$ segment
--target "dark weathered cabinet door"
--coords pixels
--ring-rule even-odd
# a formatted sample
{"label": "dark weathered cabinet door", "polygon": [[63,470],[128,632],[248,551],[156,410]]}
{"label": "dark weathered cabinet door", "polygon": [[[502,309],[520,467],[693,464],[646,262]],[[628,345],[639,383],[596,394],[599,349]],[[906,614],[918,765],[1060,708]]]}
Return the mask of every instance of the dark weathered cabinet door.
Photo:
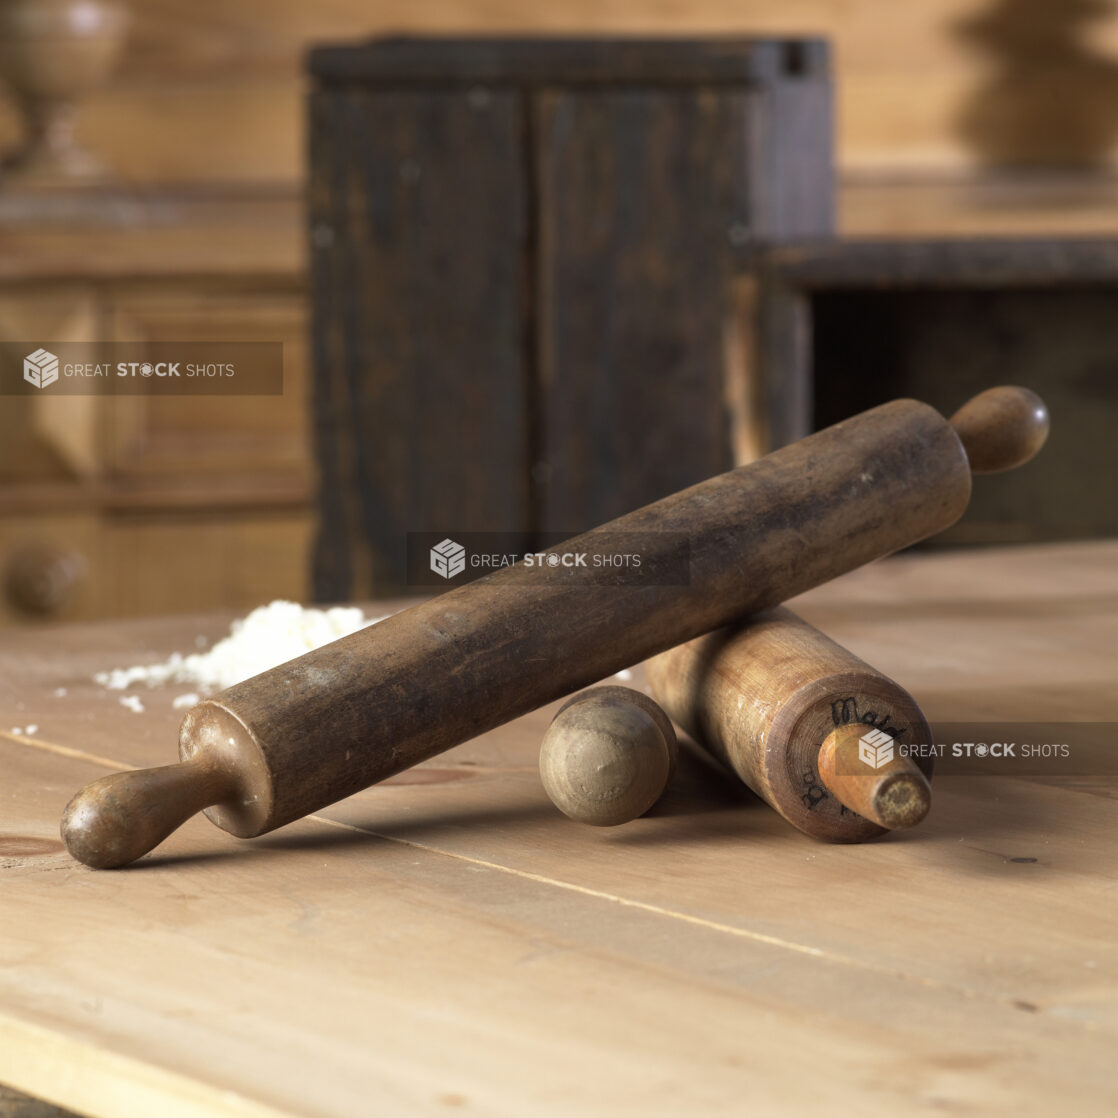
{"label": "dark weathered cabinet door", "polygon": [[751,447],[785,431],[807,397],[795,376],[758,392],[743,356],[759,300],[743,296],[748,253],[767,240],[828,234],[833,224],[829,61],[826,43],[809,39],[614,40],[394,39],[319,49],[312,54],[311,199],[320,528],[315,561],[315,594],[319,600],[388,592],[405,585],[407,532],[505,531],[519,533],[524,546],[609,519],[729,467],[745,426],[759,431]]}
{"label": "dark weathered cabinet door", "polygon": [[540,460],[535,470],[541,527],[549,530],[584,529],[730,467],[731,445],[723,375],[729,284],[735,250],[749,236],[750,218],[745,156],[750,126],[749,93],[726,86],[703,89],[633,89],[601,91],[549,91],[537,97],[534,129],[538,174]]}
{"label": "dark weathered cabinet door", "polygon": [[317,90],[312,97],[310,194],[316,378],[315,418],[320,481],[320,526],[314,564],[315,596],[320,600],[359,596],[403,585],[408,531],[507,530],[528,522],[528,434],[524,288],[526,220],[521,97],[510,91],[390,89],[338,85]]}

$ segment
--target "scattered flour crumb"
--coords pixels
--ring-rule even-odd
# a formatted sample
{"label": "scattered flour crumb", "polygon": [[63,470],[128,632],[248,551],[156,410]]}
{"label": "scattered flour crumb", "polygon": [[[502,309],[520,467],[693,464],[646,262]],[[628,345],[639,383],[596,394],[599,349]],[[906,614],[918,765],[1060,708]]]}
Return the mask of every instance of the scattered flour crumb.
{"label": "scattered flour crumb", "polygon": [[19,727],[12,727],[10,731],[13,735],[22,736],[24,732],[23,728]]}
{"label": "scattered flour crumb", "polygon": [[63,687],[59,687],[55,689],[54,694],[55,697],[65,697],[67,694],[67,688]]}
{"label": "scattered flour crumb", "polygon": [[[171,682],[196,686],[201,694],[222,690],[383,619],[366,617],[360,607],[306,608],[292,602],[277,600],[234,622],[229,635],[205,652],[185,656],[177,652],[161,664],[114,669],[94,675],[94,680],[110,690],[122,690],[140,683],[152,687]],[[180,696],[181,706],[193,705],[199,698],[192,694],[190,705],[185,702],[187,696]],[[195,643],[204,647],[205,637],[198,637]]]}
{"label": "scattered flour crumb", "polygon": [[121,705],[131,710],[136,713],[143,713],[145,708],[141,699],[135,695],[125,695],[119,700]]}
{"label": "scattered flour crumb", "polygon": [[38,732],[39,726],[36,724],[30,724],[25,728],[24,733],[29,736],[33,735]]}
{"label": "scattered flour crumb", "polygon": [[199,694],[194,692],[190,692],[175,697],[172,702],[173,709],[185,709],[190,708],[197,704],[201,698]]}
{"label": "scattered flour crumb", "polygon": [[632,671],[628,669],[623,669],[615,673],[614,677],[623,681],[629,681],[633,679]]}

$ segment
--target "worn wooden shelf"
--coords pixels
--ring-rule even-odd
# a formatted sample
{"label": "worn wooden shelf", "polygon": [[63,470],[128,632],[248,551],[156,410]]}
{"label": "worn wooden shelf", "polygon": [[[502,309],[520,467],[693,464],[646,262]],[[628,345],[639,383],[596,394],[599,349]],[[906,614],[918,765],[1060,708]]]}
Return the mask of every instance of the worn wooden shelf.
{"label": "worn wooden shelf", "polygon": [[822,240],[759,251],[757,262],[760,269],[777,271],[783,281],[808,289],[876,288],[893,289],[911,286],[1030,287],[1114,285],[1118,280],[1118,239],[1111,237],[977,237],[885,239],[857,238]]}
{"label": "worn wooden shelf", "polygon": [[916,167],[912,169],[859,167],[856,160],[842,162],[838,194],[839,228],[843,236],[913,238],[946,237],[1113,237],[1118,231],[1118,213],[1113,203],[1118,179],[1113,170],[1060,170],[1041,167],[997,170],[968,167]]}
{"label": "worn wooden shelf", "polygon": [[[0,636],[0,889],[0,1082],[95,1116],[334,1116],[375,1113],[591,1114],[840,1113],[1112,1114],[1118,1101],[1112,1056],[1118,1035],[1114,764],[1076,779],[940,776],[930,818],[916,830],[856,848],[819,845],[693,758],[653,815],[616,830],[589,830],[562,818],[543,796],[534,757],[553,708],[537,712],[273,835],[241,843],[198,818],[133,870],[98,873],[72,863],[56,839],[60,810],[79,785],[108,771],[174,760],[179,687],[142,693],[147,710],[135,715],[89,681],[94,671],[163,657],[224,633],[227,614],[74,626]],[[911,690],[931,718],[1118,722],[1118,542],[895,557],[799,598],[796,610]]]}
{"label": "worn wooden shelf", "polygon": [[0,196],[0,282],[66,282],[180,278],[185,275],[232,278],[246,285],[277,284],[283,289],[301,290],[305,265],[301,190],[295,183],[251,188],[190,186],[174,188],[124,188],[21,195],[13,192]]}

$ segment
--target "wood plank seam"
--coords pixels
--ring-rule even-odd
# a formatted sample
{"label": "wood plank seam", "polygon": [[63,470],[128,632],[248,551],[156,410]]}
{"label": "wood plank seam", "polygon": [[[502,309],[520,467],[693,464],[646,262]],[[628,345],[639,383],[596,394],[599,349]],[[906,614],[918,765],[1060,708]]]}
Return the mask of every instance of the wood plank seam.
{"label": "wood plank seam", "polygon": [[[986,999],[978,990],[883,966],[780,937],[600,890],[411,840],[385,834],[374,829],[340,821],[318,814],[310,814],[304,818],[339,829],[350,831],[495,871],[535,883],[593,898],[697,927],[817,959],[822,962],[851,968],[915,984],[924,988],[957,994],[969,1000],[988,1000],[1013,1008],[1019,1008],[1019,999],[1011,997]],[[0,732],[0,739],[69,758],[84,761],[122,771],[132,771],[133,767],[77,750],[6,732]]]}
{"label": "wood plank seam", "polygon": [[[354,831],[430,853],[437,854],[477,866],[582,895],[610,902],[650,914],[680,921],[694,926],[815,958],[823,962],[845,966],[919,985],[926,988],[959,994],[968,999],[978,999],[983,996],[976,990],[886,967],[875,966],[868,962],[764,933],[610,893],[525,870],[446,850],[423,843],[384,834],[368,828],[313,814],[305,817],[337,828]],[[1011,1007],[1018,1007],[1018,998],[993,999]]]}
{"label": "wood plank seam", "polygon": [[81,761],[118,771],[132,771],[134,766],[122,763],[94,754],[45,741],[31,736],[15,734],[7,731],[0,731],[0,741],[13,743],[55,754],[69,759]]}

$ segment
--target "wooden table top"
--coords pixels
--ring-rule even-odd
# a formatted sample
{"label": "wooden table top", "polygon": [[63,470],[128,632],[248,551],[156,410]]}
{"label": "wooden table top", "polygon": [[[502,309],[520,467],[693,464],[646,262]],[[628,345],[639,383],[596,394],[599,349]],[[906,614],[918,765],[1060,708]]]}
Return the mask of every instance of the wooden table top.
{"label": "wooden table top", "polygon": [[[827,846],[799,834],[748,792],[687,757],[677,783],[650,816],[611,831],[586,828],[560,817],[541,791],[534,756],[554,707],[542,710],[265,838],[240,842],[199,817],[133,869],[97,873],[71,861],[58,840],[58,817],[74,790],[110,770],[175,761],[179,687],[142,692],[145,712],[133,713],[91,681],[93,672],[193,650],[195,636],[221,637],[229,617],[177,618],[0,633],[0,1081],[84,1113],[112,1118],[484,1113],[488,1115],[804,1113],[809,1106],[850,1113],[1113,1114],[1118,1106],[1118,894],[1114,764],[1074,778],[939,775],[931,815],[919,828],[861,846]],[[793,603],[800,613],[909,689],[931,718],[1118,722],[1118,542],[893,558],[852,574]]]}

